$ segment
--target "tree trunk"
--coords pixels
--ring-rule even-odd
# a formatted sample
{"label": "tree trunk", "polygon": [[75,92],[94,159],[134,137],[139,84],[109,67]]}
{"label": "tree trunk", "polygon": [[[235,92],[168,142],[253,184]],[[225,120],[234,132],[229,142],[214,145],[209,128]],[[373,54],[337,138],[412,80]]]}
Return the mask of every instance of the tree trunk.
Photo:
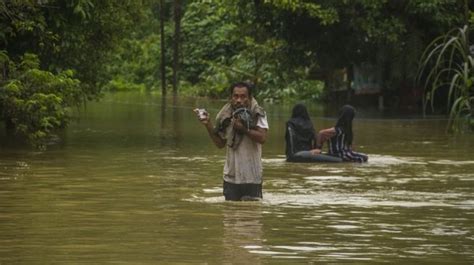
{"label": "tree trunk", "polygon": [[167,92],[166,89],[166,77],[165,62],[166,64],[165,55],[165,35],[164,31],[165,15],[165,7],[164,0],[160,0],[160,36],[161,42],[160,47],[161,45],[161,64],[160,66],[161,80],[162,96],[165,97]]}
{"label": "tree trunk", "polygon": [[173,95],[177,95],[178,90],[178,86],[179,80],[178,82],[179,64],[179,53],[180,41],[181,19],[181,4],[180,0],[175,0],[173,1],[174,5],[174,22],[175,28],[174,32],[173,53]]}

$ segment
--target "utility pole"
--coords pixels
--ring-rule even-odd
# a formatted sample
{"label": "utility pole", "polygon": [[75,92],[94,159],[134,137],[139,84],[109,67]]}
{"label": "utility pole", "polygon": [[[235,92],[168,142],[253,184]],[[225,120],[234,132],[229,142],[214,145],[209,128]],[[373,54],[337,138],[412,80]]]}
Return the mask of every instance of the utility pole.
{"label": "utility pole", "polygon": [[164,98],[165,97],[167,92],[166,89],[166,77],[165,62],[166,64],[165,55],[165,35],[164,31],[165,13],[165,5],[164,0],[160,0],[160,34],[161,44],[160,42],[161,50],[161,63],[160,67],[161,79],[162,97]]}
{"label": "utility pole", "polygon": [[178,91],[179,79],[178,81],[179,65],[179,53],[180,41],[181,19],[181,4],[180,0],[175,0],[173,1],[174,5],[174,24],[175,28],[174,31],[173,54],[173,95],[176,96]]}

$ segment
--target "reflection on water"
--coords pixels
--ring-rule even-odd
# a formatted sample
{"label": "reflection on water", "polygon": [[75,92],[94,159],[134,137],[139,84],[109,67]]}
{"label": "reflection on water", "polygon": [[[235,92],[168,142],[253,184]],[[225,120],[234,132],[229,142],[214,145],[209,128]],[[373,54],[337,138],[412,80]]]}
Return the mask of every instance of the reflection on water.
{"label": "reflection on water", "polygon": [[261,264],[261,260],[260,257],[256,251],[262,248],[262,214],[261,205],[258,203],[246,203],[242,204],[234,203],[228,203],[224,206],[223,213],[223,227],[224,225],[223,237],[224,255],[223,260],[228,261],[233,264]]}
{"label": "reflection on water", "polygon": [[181,126],[182,122],[182,117],[181,111],[179,107],[179,102],[178,98],[174,98],[171,106],[170,107],[164,97],[163,99],[162,97],[160,109],[161,117],[159,132],[160,138],[160,144],[163,146],[178,147],[182,140],[183,134]]}
{"label": "reflection on water", "polygon": [[[3,133],[0,138],[0,264],[180,264],[187,263],[210,264],[309,264],[354,262],[359,264],[408,263],[472,264],[474,260],[474,188],[473,135],[447,136],[444,132],[445,122],[436,120],[398,120],[370,119],[367,115],[355,121],[354,130],[357,149],[370,155],[368,163],[295,164],[284,162],[284,123],[288,118],[291,106],[265,106],[269,115],[270,135],[263,149],[264,178],[262,202],[225,202],[222,193],[222,173],[225,151],[213,147],[203,126],[196,121],[192,108],[205,106],[214,116],[223,102],[208,102],[203,99],[184,99],[164,101],[151,94],[114,94],[80,112],[79,123],[73,123],[64,133],[63,142],[41,152],[30,150]],[[322,117],[322,110],[310,107],[317,130],[334,124],[334,117]]]}

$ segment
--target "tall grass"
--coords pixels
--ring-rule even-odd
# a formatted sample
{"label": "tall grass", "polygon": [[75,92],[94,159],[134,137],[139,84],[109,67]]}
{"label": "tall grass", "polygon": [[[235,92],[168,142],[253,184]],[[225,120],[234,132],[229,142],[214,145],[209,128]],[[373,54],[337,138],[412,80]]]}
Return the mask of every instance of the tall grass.
{"label": "tall grass", "polygon": [[429,44],[422,55],[417,76],[417,83],[422,86],[424,90],[423,109],[424,115],[429,106],[434,113],[435,109],[435,95],[437,91],[447,89],[446,105],[449,116],[448,131],[457,132],[469,130],[472,131],[474,127],[474,61],[473,54],[470,50],[469,37],[474,28],[471,26],[465,26],[462,28],[456,28],[443,35],[438,37]]}

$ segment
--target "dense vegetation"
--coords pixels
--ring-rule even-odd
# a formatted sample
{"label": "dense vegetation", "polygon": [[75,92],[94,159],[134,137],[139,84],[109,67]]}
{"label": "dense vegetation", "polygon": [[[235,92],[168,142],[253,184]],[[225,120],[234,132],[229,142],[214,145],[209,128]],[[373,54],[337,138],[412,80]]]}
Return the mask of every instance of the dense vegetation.
{"label": "dense vegetation", "polygon": [[[416,90],[415,83],[419,60],[425,48],[435,37],[473,22],[473,4],[466,0],[341,0],[337,1],[327,0],[256,0],[252,1],[216,0],[173,1],[167,0],[112,1],[80,0],[9,0],[0,2],[0,118],[8,127],[39,145],[58,128],[65,126],[69,118],[69,109],[98,97],[103,90],[126,90],[133,89],[165,91],[173,86],[175,93],[222,98],[229,83],[238,80],[249,80],[255,83],[260,97],[270,100],[298,99],[323,100],[335,70],[344,68],[350,70],[355,63],[370,62],[382,66],[383,86],[391,91]],[[159,29],[163,24],[163,35]]]}
{"label": "dense vegetation", "polygon": [[70,108],[81,105],[88,100],[96,98],[100,94],[101,84],[108,82],[107,66],[110,62],[111,52],[122,45],[122,40],[131,37],[136,24],[141,24],[140,19],[145,17],[142,10],[146,5],[139,1],[98,1],[86,0],[52,1],[7,0],[0,3],[0,119],[6,124],[6,128],[29,139],[31,144],[42,147],[56,129],[65,126],[70,118]]}
{"label": "dense vegetation", "polygon": [[474,27],[465,26],[462,28],[456,28],[437,38],[429,45],[422,57],[419,74],[418,75],[419,81],[425,88],[424,112],[427,108],[429,102],[432,110],[434,110],[436,95],[440,92],[447,92],[446,103],[450,118],[450,122],[448,126],[448,130],[459,131],[466,131],[474,128],[474,45],[469,48],[469,36],[474,31]]}

